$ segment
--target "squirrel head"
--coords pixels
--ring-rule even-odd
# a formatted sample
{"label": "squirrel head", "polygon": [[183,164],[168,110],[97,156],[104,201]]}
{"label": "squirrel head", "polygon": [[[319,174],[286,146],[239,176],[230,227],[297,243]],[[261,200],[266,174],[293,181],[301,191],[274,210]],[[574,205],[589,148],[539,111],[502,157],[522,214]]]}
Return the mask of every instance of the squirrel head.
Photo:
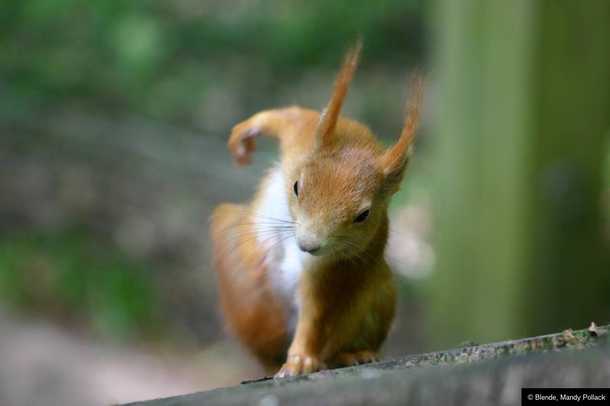
{"label": "squirrel head", "polygon": [[[316,141],[313,150],[300,167],[294,168],[287,180],[289,207],[294,223],[295,238],[300,249],[316,256],[335,254],[348,257],[365,251],[379,236],[380,226],[387,223],[387,210],[391,196],[398,190],[407,168],[418,127],[424,87],[423,80],[418,72],[414,73],[410,106],[400,138],[393,146],[386,150],[377,142],[369,129],[358,122],[339,119],[339,113],[358,63],[362,44],[360,40],[347,54],[337,77],[330,102],[321,116],[316,131]],[[383,249],[385,242],[385,236],[381,247]]]}

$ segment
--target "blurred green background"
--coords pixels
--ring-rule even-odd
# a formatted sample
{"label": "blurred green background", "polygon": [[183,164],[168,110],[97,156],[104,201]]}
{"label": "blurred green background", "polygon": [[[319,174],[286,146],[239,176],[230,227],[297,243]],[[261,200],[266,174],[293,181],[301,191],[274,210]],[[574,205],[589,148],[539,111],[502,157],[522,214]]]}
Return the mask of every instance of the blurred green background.
{"label": "blurred green background", "polygon": [[[41,322],[89,345],[145,354],[182,371],[168,379],[188,381],[192,390],[231,384],[258,375],[255,364],[223,334],[217,311],[216,284],[211,266],[207,218],[217,203],[249,200],[263,172],[275,158],[275,144],[264,141],[253,168],[236,169],[224,144],[233,125],[260,110],[294,104],[320,109],[326,104],[343,52],[359,35],[365,39],[363,59],[342,114],[368,124],[388,146],[399,134],[407,105],[410,71],[416,66],[431,74],[417,157],[392,208],[392,234],[387,253],[400,281],[402,306],[385,352],[389,356],[454,347],[465,341],[489,342],[605,323],[610,319],[610,26],[610,3],[603,0],[585,2],[530,0],[496,3],[481,0],[391,1],[239,1],[187,0],[130,2],[120,1],[30,0],[21,2],[2,0],[0,10],[0,310],[0,346],[2,355],[2,332]],[[111,395],[121,401],[181,393],[168,383],[166,392],[118,392]],[[0,404],[17,405],[35,390],[11,397],[8,383],[0,384]]]}

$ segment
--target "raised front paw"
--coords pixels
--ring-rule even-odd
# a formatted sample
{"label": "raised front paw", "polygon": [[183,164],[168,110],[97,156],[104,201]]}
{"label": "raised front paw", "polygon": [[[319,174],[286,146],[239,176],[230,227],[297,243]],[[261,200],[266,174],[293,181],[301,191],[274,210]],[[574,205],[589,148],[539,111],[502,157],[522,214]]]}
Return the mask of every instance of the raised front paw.
{"label": "raised front paw", "polygon": [[362,350],[351,353],[346,352],[338,354],[329,364],[332,367],[352,366],[374,362],[378,362],[381,358],[378,352],[367,350]]}
{"label": "raised front paw", "polygon": [[289,357],[274,378],[280,378],[315,372],[326,368],[325,364],[321,362],[315,357],[304,355],[294,355]]}
{"label": "raised front paw", "polygon": [[235,126],[230,136],[228,146],[233,155],[235,162],[240,165],[249,165],[252,161],[249,155],[252,152],[256,150],[255,140],[260,134],[260,129],[256,128],[248,128],[248,121]]}

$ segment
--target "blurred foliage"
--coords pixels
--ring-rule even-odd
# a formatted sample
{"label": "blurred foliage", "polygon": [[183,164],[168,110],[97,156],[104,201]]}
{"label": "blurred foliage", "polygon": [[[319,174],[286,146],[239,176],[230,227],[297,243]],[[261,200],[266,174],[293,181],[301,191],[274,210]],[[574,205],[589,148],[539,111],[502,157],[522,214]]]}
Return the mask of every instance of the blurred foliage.
{"label": "blurred foliage", "polygon": [[253,87],[253,94],[267,91],[256,77],[274,75],[289,78],[307,71],[311,68],[335,67],[347,44],[361,35],[366,39],[367,61],[392,60],[404,61],[406,57],[421,53],[422,43],[421,0],[358,2],[343,0],[328,2],[322,0],[285,2],[275,1],[200,1],[188,0],[133,2],[114,0],[83,2],[72,0],[31,0],[24,2],[0,1],[0,88],[15,110],[41,108],[57,100],[90,103],[111,109],[131,111],[163,119],[189,122],[197,116],[202,97],[206,98],[206,90],[223,77],[231,77],[236,87]]}
{"label": "blurred foliage", "polygon": [[139,334],[150,335],[156,333],[160,324],[155,305],[153,288],[142,266],[107,244],[94,240],[89,232],[77,231],[48,234],[38,233],[30,231],[10,238],[0,237],[0,300],[25,310],[32,309],[53,318],[83,322],[93,332],[111,339],[124,339],[137,338]]}

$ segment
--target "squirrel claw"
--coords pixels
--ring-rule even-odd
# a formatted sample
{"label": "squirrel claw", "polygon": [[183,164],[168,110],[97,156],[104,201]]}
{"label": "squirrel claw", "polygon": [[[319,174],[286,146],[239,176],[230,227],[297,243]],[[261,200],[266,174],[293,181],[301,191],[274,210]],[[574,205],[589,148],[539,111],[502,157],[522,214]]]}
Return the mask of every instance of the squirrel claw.
{"label": "squirrel claw", "polygon": [[316,372],[322,369],[326,368],[324,364],[315,358],[310,356],[300,355],[296,355],[289,357],[280,370],[273,378],[281,378]]}
{"label": "squirrel claw", "polygon": [[379,353],[373,351],[367,350],[362,350],[351,353],[341,353],[336,356],[329,364],[334,367],[349,366],[355,366],[368,363],[380,361],[380,357]]}

